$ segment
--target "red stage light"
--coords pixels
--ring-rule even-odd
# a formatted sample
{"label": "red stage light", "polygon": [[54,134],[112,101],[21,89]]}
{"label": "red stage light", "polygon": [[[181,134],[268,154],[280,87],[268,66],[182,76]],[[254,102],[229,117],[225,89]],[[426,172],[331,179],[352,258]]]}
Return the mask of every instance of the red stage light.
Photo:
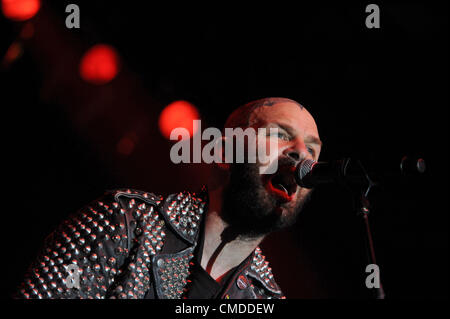
{"label": "red stage light", "polygon": [[40,7],[40,0],[2,0],[2,10],[5,17],[17,21],[24,21],[29,19],[33,17],[39,11]]}
{"label": "red stage light", "polygon": [[135,147],[135,143],[131,138],[127,137],[122,137],[117,144],[116,148],[118,153],[119,153],[122,155],[126,156],[130,155],[133,151]]}
{"label": "red stage light", "polygon": [[32,22],[28,22],[24,24],[20,33],[20,38],[26,40],[32,38],[35,32],[35,30],[34,26]]}
{"label": "red stage light", "polygon": [[198,127],[193,127],[193,120],[201,119],[198,112],[194,105],[186,101],[175,101],[170,104],[164,108],[160,115],[159,120],[159,127],[162,135],[168,139],[170,138],[170,134],[174,128],[184,128],[188,130],[191,138],[197,131]]}
{"label": "red stage light", "polygon": [[115,78],[119,70],[119,57],[114,48],[108,45],[98,44],[87,51],[82,58],[80,65],[80,76],[86,81],[93,84],[105,84]]}

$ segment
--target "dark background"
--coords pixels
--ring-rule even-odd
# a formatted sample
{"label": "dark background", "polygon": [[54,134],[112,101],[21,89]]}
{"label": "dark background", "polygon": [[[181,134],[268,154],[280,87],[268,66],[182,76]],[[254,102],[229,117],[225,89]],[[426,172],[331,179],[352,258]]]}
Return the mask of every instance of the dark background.
{"label": "dark background", "polygon": [[[386,185],[374,193],[371,221],[381,276],[388,298],[448,298],[448,5],[444,3],[415,2],[381,3],[381,29],[366,29],[366,3],[349,5],[336,4],[254,7],[249,10],[223,3],[213,6],[181,7],[173,3],[164,8],[139,1],[116,2],[96,1],[46,2],[33,20],[35,35],[24,43],[24,54],[0,75],[0,103],[2,107],[4,175],[3,243],[2,264],[6,265],[6,297],[16,286],[46,235],[68,215],[102,194],[105,189],[131,187],[165,195],[185,189],[195,190],[204,182],[205,172],[203,165],[173,165],[168,157],[171,144],[160,135],[157,122],[159,113],[170,102],[181,99],[189,101],[199,109],[203,127],[221,127],[230,111],[239,105],[255,99],[270,96],[288,97],[305,105],[315,118],[324,144],[321,159],[328,160],[348,156],[361,159],[367,168],[396,167],[404,154],[426,158],[428,169],[426,175]],[[270,262],[277,280],[288,298],[373,298],[365,283],[366,258],[363,225],[352,209],[352,198],[343,188],[327,186],[315,191],[312,200],[293,229],[271,235],[263,244],[263,250]],[[103,86],[89,85],[79,78],[77,67],[83,52],[96,43],[108,43],[117,49],[122,59],[122,68],[117,78]],[[23,23],[15,23],[0,17],[0,52],[1,56],[17,38]],[[66,29],[64,23],[67,3],[77,3],[81,10],[81,29]],[[125,136],[136,144],[132,153],[126,157],[116,151],[117,142]]]}

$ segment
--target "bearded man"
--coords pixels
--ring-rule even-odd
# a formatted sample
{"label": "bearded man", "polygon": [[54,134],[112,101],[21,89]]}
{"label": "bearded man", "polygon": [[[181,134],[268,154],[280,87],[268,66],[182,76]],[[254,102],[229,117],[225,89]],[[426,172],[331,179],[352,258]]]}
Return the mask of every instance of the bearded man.
{"label": "bearded man", "polygon": [[264,163],[214,163],[208,185],[198,193],[182,192],[164,197],[150,193],[131,189],[110,191],[102,197],[83,208],[66,221],[45,240],[44,248],[31,267],[18,292],[18,298],[119,298],[162,299],[187,298],[191,299],[284,298],[282,291],[275,281],[270,268],[258,246],[267,234],[292,225],[312,191],[296,184],[293,172],[298,163],[306,159],[318,160],[321,147],[317,126],[311,114],[300,104],[287,98],[264,98],[237,108],[229,117],[225,124],[226,128],[252,128],[259,132],[252,143],[269,143],[276,140],[277,149],[270,152],[269,163],[276,161],[278,168],[275,173],[265,174]]}

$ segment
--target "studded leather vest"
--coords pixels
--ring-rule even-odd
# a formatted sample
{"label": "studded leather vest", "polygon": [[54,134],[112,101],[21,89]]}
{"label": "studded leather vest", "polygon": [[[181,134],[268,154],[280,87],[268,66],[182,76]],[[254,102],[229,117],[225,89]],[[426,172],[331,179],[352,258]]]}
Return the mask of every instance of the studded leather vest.
{"label": "studded leather vest", "polygon": [[[60,225],[54,232],[47,237],[43,248],[32,265],[19,289],[17,298],[86,298],[90,299],[119,298],[142,299],[151,294],[154,298],[167,299],[182,298],[186,288],[195,248],[198,240],[200,227],[206,208],[206,191],[199,194],[185,192],[169,195],[165,200],[160,196],[140,191],[127,189],[107,192],[103,197],[89,204]],[[260,249],[258,247],[248,259],[237,269],[221,297],[233,299],[242,298],[284,298]]]}

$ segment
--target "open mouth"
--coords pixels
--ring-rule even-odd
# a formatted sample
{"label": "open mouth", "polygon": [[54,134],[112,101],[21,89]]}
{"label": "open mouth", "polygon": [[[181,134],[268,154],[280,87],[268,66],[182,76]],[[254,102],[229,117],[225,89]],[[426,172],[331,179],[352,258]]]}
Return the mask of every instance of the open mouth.
{"label": "open mouth", "polygon": [[297,190],[297,185],[294,176],[293,171],[296,168],[289,166],[282,169],[271,177],[268,182],[268,186],[269,192],[278,198],[285,202],[293,200],[294,197]]}

